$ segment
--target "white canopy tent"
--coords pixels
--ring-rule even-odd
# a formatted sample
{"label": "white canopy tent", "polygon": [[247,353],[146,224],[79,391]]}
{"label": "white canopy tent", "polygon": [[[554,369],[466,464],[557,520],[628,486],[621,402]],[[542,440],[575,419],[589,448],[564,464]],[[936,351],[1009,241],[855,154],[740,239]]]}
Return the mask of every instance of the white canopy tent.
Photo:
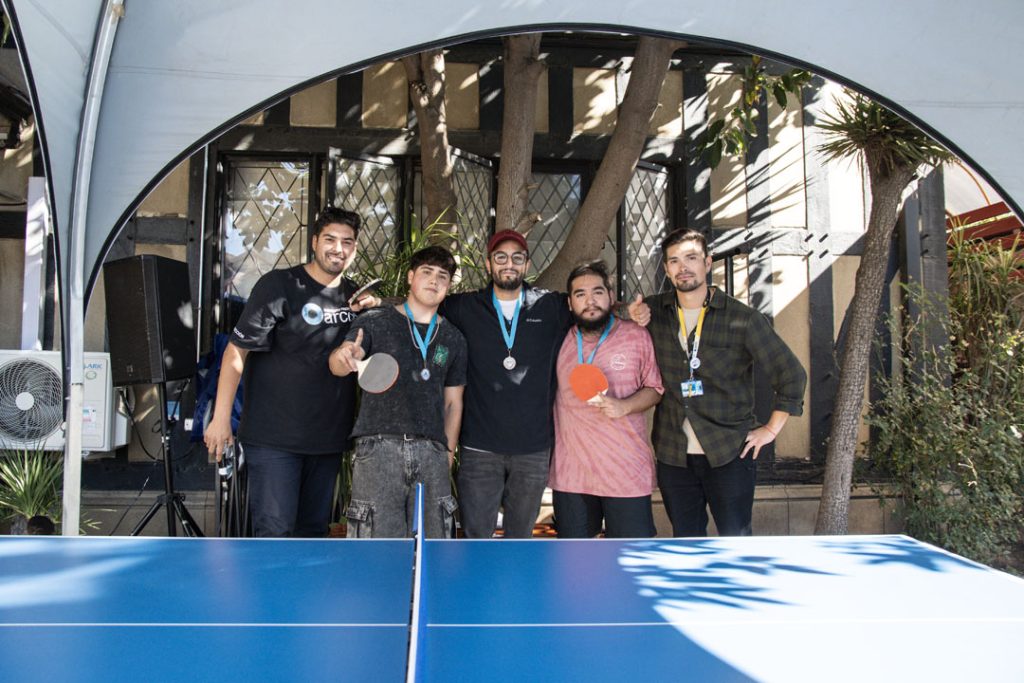
{"label": "white canopy tent", "polygon": [[65,335],[65,359],[70,371],[64,490],[64,534],[77,534],[79,514],[84,303],[111,241],[150,189],[183,159],[233,124],[307,84],[388,57],[484,36],[536,30],[596,30],[656,34],[725,44],[797,64],[872,94],[919,124],[976,167],[1017,211],[1024,202],[1024,97],[1018,91],[1017,51],[1024,22],[1024,4],[1012,0],[934,3],[927,0],[838,0],[826,3],[786,0],[756,3],[742,0],[473,0],[364,2],[251,0],[3,0],[21,50],[36,113],[57,236]]}

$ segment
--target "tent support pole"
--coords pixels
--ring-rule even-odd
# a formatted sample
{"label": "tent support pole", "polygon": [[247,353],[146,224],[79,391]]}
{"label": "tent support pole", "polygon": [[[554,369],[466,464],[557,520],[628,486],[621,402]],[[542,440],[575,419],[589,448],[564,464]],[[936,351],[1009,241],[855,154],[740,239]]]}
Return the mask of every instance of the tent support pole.
{"label": "tent support pole", "polygon": [[70,253],[68,264],[68,295],[64,300],[66,326],[63,349],[68,381],[66,388],[66,434],[64,454],[62,534],[68,536],[78,535],[80,523],[84,377],[84,273],[85,239],[92,166],[102,97],[118,22],[124,14],[124,0],[106,0],[100,18],[99,28],[90,63],[76,158],[69,229]]}

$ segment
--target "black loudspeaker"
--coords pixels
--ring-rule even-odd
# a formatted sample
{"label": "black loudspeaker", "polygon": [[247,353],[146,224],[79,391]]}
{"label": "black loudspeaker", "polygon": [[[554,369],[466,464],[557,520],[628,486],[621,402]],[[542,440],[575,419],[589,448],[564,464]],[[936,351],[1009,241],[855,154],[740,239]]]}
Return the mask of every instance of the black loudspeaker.
{"label": "black loudspeaker", "polygon": [[196,371],[196,351],[188,267],[186,263],[154,255],[143,255],[109,262],[104,265],[105,296],[112,379],[115,385],[164,382],[192,377]]}

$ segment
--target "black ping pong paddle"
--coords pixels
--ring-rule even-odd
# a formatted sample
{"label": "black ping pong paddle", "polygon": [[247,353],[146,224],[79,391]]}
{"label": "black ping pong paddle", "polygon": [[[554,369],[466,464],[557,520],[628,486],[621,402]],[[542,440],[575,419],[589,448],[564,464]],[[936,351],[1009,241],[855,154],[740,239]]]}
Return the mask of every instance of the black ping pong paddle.
{"label": "black ping pong paddle", "polygon": [[348,302],[350,305],[355,302],[366,293],[373,291],[382,284],[383,280],[382,278],[375,278],[357,289],[349,299]]}

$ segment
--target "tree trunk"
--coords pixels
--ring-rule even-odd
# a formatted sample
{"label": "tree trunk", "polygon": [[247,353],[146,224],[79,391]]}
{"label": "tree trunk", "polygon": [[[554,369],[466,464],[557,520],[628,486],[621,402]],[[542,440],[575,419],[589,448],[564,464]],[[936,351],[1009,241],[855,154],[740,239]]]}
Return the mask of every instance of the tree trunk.
{"label": "tree trunk", "polygon": [[629,82],[618,116],[614,133],[572,230],[555,259],[537,281],[541,286],[552,289],[564,288],[565,279],[575,264],[582,259],[595,258],[599,255],[610,225],[615,217],[642,152],[672,54],[683,45],[678,42],[660,38],[640,37],[633,62]]}
{"label": "tree trunk", "polygon": [[420,228],[431,225],[439,220],[450,229],[446,231],[455,235],[458,220],[456,196],[454,182],[454,167],[447,134],[445,95],[445,60],[442,50],[433,50],[402,58],[409,85],[409,94],[417,117],[422,167],[422,189],[426,214],[420,217]]}
{"label": "tree trunk", "polygon": [[528,214],[527,209],[530,191],[538,80],[545,67],[539,57],[541,33],[509,36],[504,39],[504,101],[500,163],[497,187],[495,231],[510,230],[527,233],[540,218],[539,214]]}
{"label": "tree trunk", "polygon": [[870,357],[885,280],[892,232],[897,218],[903,191],[913,178],[916,168],[900,166],[888,174],[878,171],[872,152],[868,149],[864,157],[869,169],[871,206],[863,253],[856,277],[854,294],[848,311],[849,321],[846,338],[840,361],[840,379],[835,401],[826,458],[826,466],[815,530],[815,534],[845,534],[847,530],[852,474]]}

